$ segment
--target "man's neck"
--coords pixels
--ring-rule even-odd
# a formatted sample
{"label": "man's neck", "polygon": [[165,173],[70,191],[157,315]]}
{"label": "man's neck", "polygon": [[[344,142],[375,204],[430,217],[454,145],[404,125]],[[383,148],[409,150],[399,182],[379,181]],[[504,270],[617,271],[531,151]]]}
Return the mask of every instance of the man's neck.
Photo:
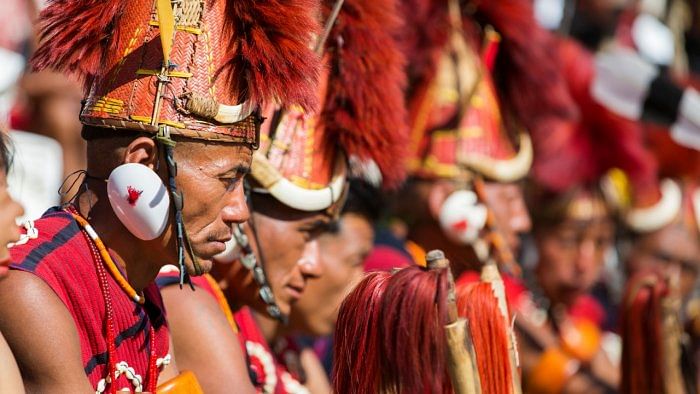
{"label": "man's neck", "polygon": [[275,319],[265,314],[253,310],[253,315],[264,337],[268,344],[272,347],[274,341],[278,339],[281,334],[282,324]]}
{"label": "man's neck", "polygon": [[133,236],[122,224],[115,215],[106,197],[89,190],[80,194],[76,200],[78,210],[88,221],[110,252],[115,264],[121,268],[122,272],[126,272],[126,278],[130,285],[139,293],[146,287],[153,282],[165,260],[164,253],[158,253],[154,242],[149,242],[149,244]]}

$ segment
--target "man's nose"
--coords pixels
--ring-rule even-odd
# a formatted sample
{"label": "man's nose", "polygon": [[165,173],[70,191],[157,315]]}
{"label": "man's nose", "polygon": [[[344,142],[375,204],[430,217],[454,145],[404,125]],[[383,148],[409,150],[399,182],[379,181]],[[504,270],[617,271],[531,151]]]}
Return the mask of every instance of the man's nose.
{"label": "man's nose", "polygon": [[229,224],[236,223],[243,223],[249,219],[250,213],[244,191],[243,183],[242,182],[231,192],[226,194],[224,198],[226,199],[224,207],[222,211],[222,217],[223,221]]}
{"label": "man's nose", "polygon": [[303,253],[298,263],[303,275],[307,277],[320,277],[323,273],[323,268],[321,260],[320,249],[319,244],[317,239],[313,239],[305,244]]}
{"label": "man's nose", "polygon": [[524,234],[529,232],[532,227],[531,219],[523,198],[514,198],[510,204],[510,215],[508,225],[514,234]]}
{"label": "man's nose", "polygon": [[589,240],[585,239],[580,242],[578,254],[576,260],[576,272],[586,272],[592,268],[589,268],[596,264],[596,258],[599,251],[593,240]]}

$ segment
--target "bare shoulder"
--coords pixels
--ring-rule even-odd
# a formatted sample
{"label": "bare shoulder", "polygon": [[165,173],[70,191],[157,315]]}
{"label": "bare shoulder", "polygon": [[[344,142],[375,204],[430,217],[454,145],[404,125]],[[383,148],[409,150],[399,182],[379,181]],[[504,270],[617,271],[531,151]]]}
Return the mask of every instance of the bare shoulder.
{"label": "bare shoulder", "polygon": [[32,274],[20,271],[10,271],[5,279],[0,280],[0,320],[0,329],[10,347],[21,370],[27,392],[54,392],[66,390],[77,393],[93,391],[83,369],[79,337],[73,320],[68,310],[59,298],[43,280]]}
{"label": "bare shoulder", "polygon": [[194,372],[205,393],[229,393],[232,387],[236,387],[236,392],[245,393],[253,393],[254,389],[250,380],[244,355],[237,335],[231,327],[223,311],[214,297],[199,287],[194,292],[187,288],[181,289],[177,286],[166,286],[161,291],[166,307],[168,322],[174,346],[174,352],[178,367],[181,371],[188,370]]}

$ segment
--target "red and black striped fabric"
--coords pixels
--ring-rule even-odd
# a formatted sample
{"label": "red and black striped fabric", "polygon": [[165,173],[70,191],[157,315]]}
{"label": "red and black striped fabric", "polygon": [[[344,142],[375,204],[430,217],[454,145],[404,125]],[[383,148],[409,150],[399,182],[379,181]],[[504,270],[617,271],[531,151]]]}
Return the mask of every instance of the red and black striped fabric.
{"label": "red and black striped fabric", "polygon": [[[38,238],[29,240],[26,244],[16,246],[10,249],[12,260],[11,269],[29,272],[44,280],[62,301],[74,320],[80,339],[84,370],[94,388],[107,374],[106,310],[95,266],[88,241],[70,214],[54,207],[33,223],[38,231]],[[116,362],[125,362],[142,377],[143,387],[149,387],[148,370],[150,350],[149,326],[154,326],[156,353],[158,357],[163,357],[168,353],[169,337],[161,295],[154,282],[144,290],[145,304],[141,305],[129,298],[112,277],[108,275],[109,290],[112,300],[116,332]],[[123,374],[117,381],[117,387],[134,388]]]}

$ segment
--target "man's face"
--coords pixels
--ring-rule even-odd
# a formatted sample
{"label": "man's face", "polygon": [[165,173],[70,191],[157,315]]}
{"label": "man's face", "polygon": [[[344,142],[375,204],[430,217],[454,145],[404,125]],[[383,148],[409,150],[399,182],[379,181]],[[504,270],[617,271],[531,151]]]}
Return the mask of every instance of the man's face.
{"label": "man's face", "polygon": [[612,245],[614,238],[614,226],[611,220],[606,216],[591,220],[583,221],[568,219],[556,226],[539,230],[535,234],[539,258],[536,270],[538,281],[547,296],[555,303],[570,305],[580,296],[589,291],[599,278],[605,255]]}
{"label": "man's face", "polygon": [[[248,146],[240,144],[206,144],[188,141],[178,143],[175,150],[175,158],[178,166],[176,180],[178,189],[183,194],[183,221],[195,255],[202,270],[207,273],[212,267],[212,258],[225,249],[224,243],[232,238],[231,224],[245,222],[249,216],[243,185],[243,178],[249,171],[252,159],[252,149]],[[176,229],[172,226],[168,250],[175,252]],[[187,269],[192,274],[194,270],[193,263],[185,252]]]}
{"label": "man's face", "polygon": [[[308,279],[319,277],[323,273],[320,261],[319,236],[328,229],[330,218],[323,212],[304,212],[293,209],[281,203],[273,197],[265,194],[253,193],[253,213],[252,218],[257,234],[257,246],[251,230],[247,233],[257,257],[263,263],[267,278],[278,306],[283,314],[289,314],[293,303],[297,301],[305,290]],[[262,312],[264,307],[257,294],[257,286],[252,290],[249,285],[243,297],[247,303]],[[228,283],[234,293],[237,289],[237,283]],[[235,271],[240,269],[241,264],[234,263]],[[248,278],[250,273],[245,272]]]}
{"label": "man's face", "polygon": [[627,265],[628,275],[634,275],[638,270],[654,268],[661,269],[670,275],[678,273],[680,277],[680,291],[683,298],[687,298],[691,293],[697,280],[700,267],[700,242],[696,231],[690,229],[679,223],[675,223],[655,232],[640,237],[635,244]]}
{"label": "man's face", "polygon": [[319,238],[323,276],[309,281],[307,288],[297,303],[293,305],[290,321],[290,329],[295,332],[315,336],[322,336],[331,334],[335,324],[341,302],[362,277],[364,260],[372,249],[374,233],[370,223],[367,219],[359,215],[349,213],[343,215],[339,223],[339,231],[322,234]]}
{"label": "man's face", "polygon": [[519,235],[531,231],[531,221],[525,204],[520,185],[515,183],[485,182],[485,201],[488,206],[493,212],[500,231],[514,254],[518,253],[520,246],[520,242]]}

